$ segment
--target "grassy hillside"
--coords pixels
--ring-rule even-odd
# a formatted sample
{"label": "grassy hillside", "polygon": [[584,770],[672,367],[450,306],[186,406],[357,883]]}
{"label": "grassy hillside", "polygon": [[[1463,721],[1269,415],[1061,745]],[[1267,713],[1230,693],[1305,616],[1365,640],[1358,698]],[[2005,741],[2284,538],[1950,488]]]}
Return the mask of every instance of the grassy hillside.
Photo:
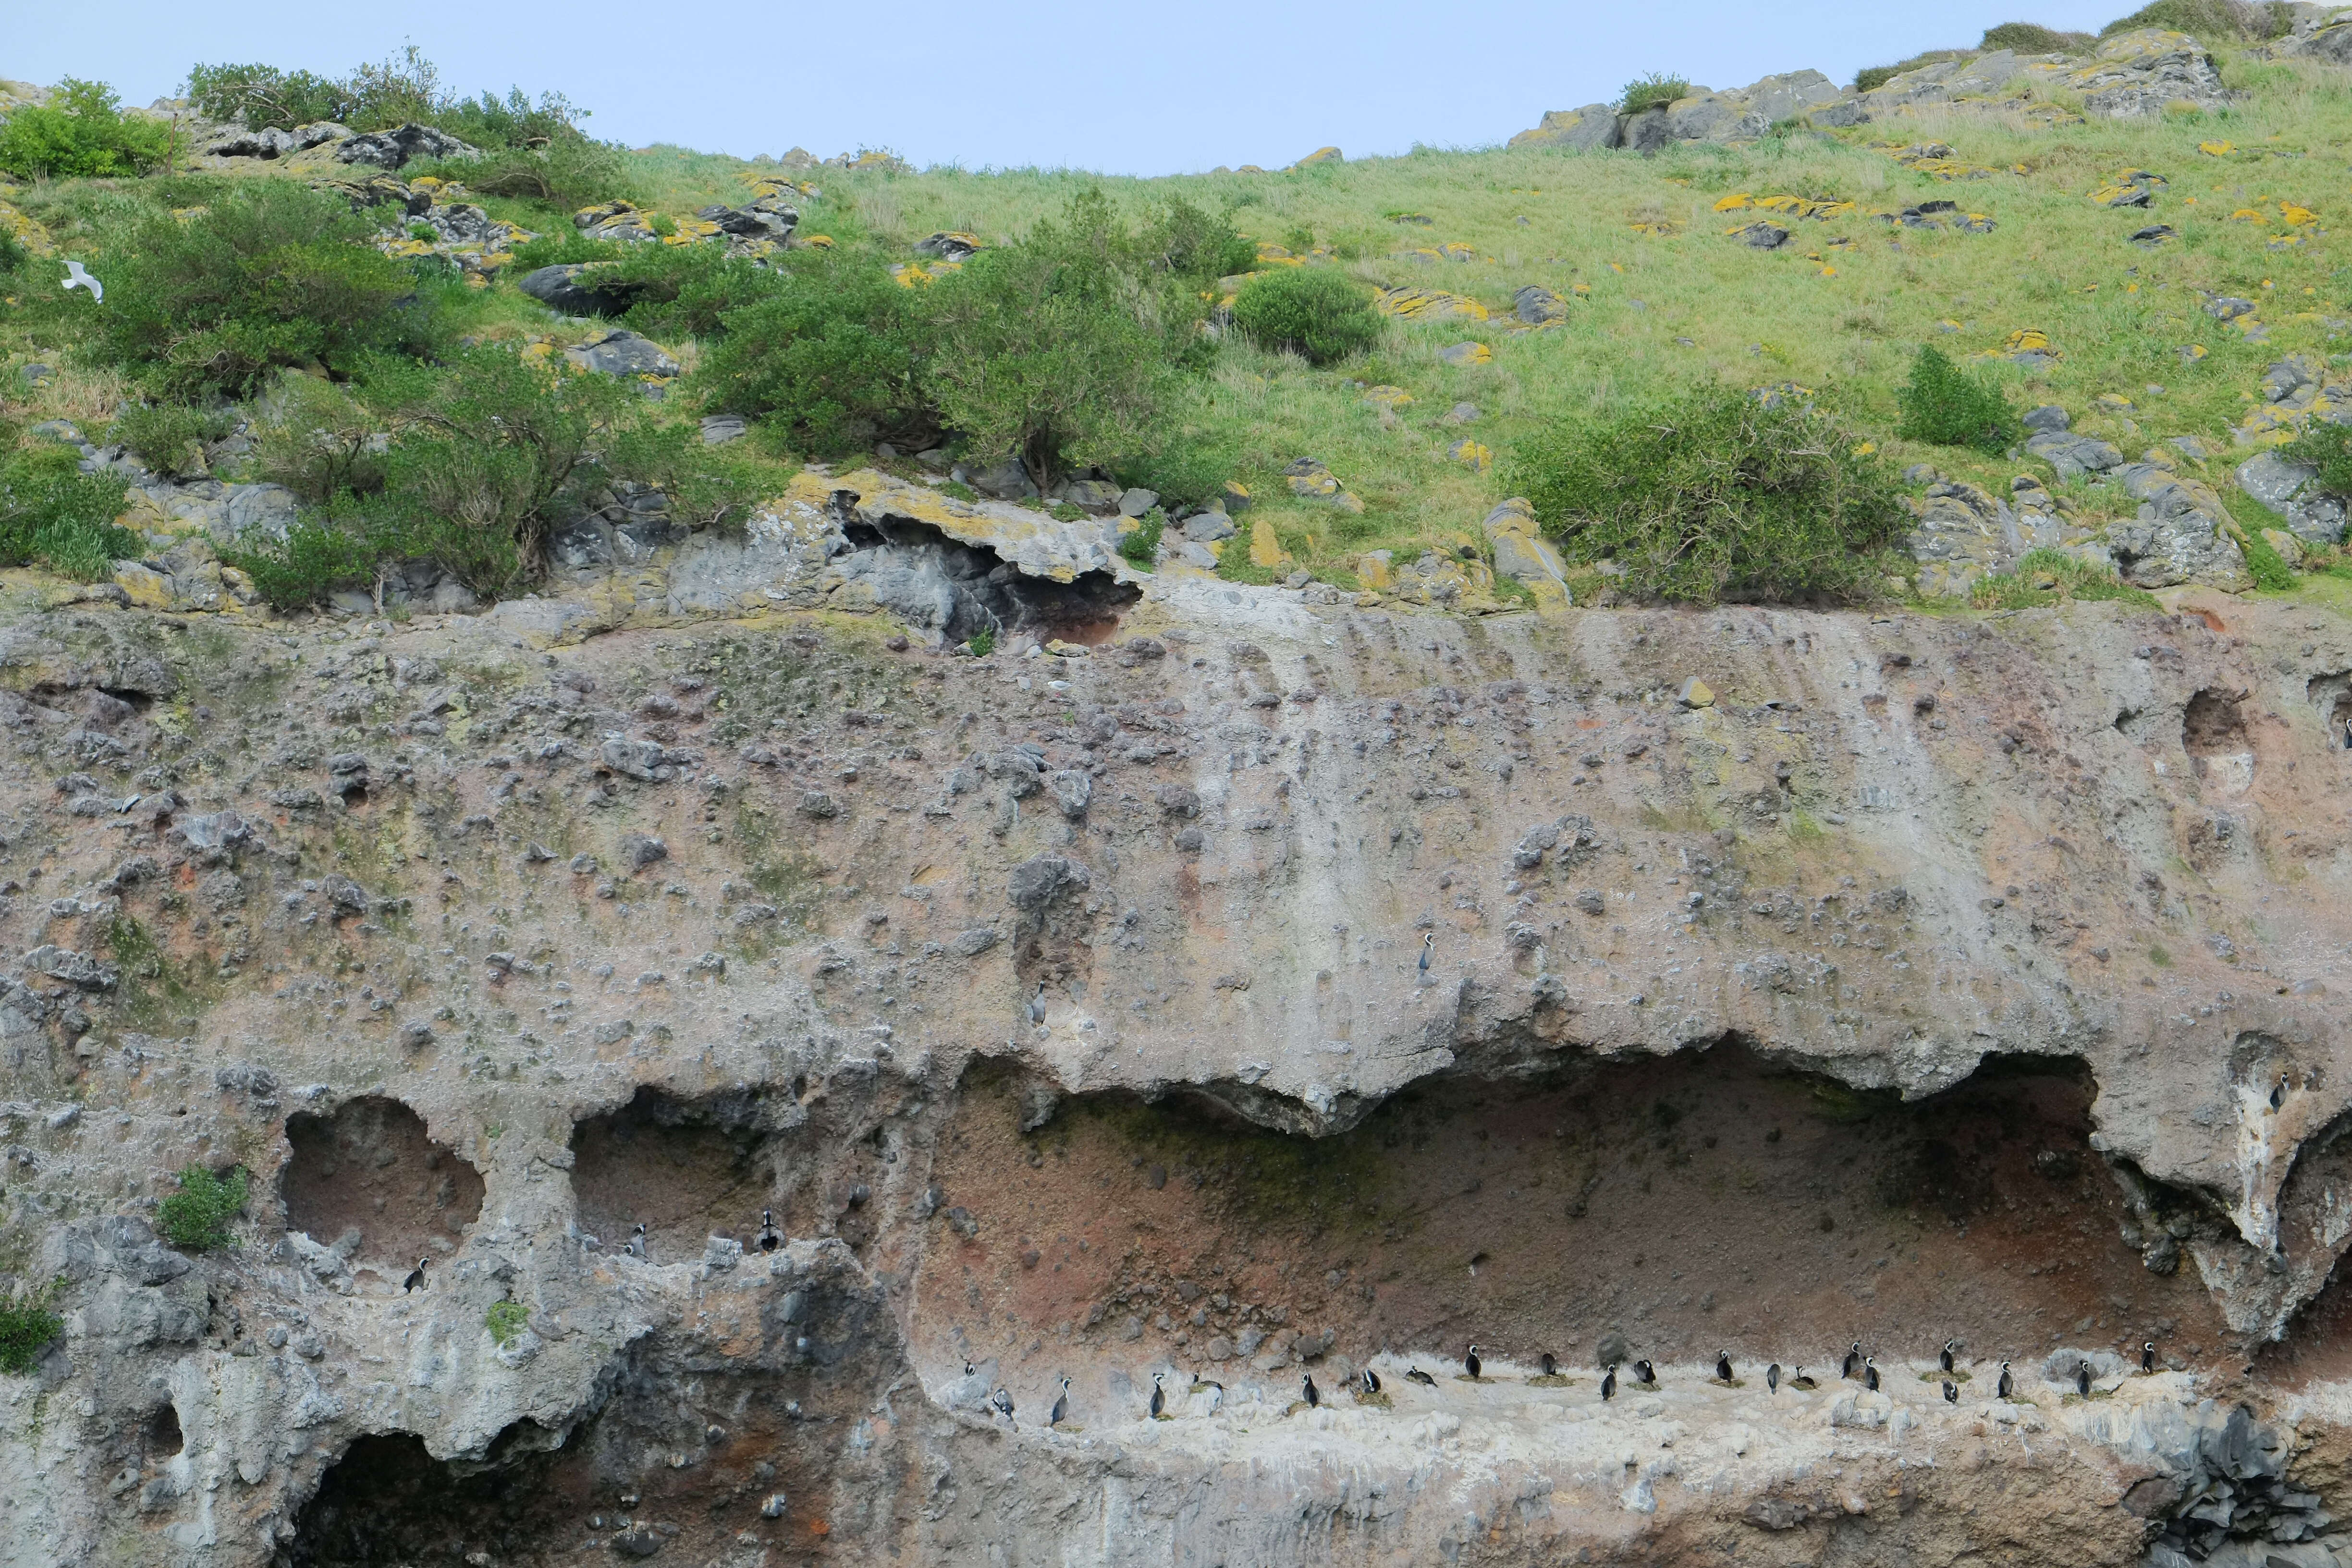
{"label": "grassy hillside", "polygon": [[[1230,479],[1256,493],[1295,563],[1346,584],[1358,551],[1476,542],[1479,520],[1516,486],[1512,452],[1535,434],[1717,379],[1747,389],[1790,384],[1834,407],[1895,466],[1922,461],[2000,493],[2038,462],[1897,440],[1895,395],[1918,345],[1931,342],[1999,383],[2019,409],[2053,401],[2130,454],[2190,435],[2214,450],[2208,479],[2225,485],[2237,428],[2260,404],[2263,368],[2291,353],[2339,354],[2352,312],[2335,236],[2352,217],[2343,153],[2352,135],[2352,81],[2341,68],[2216,49],[2238,107],[2134,121],[2065,121],[2063,101],[2026,113],[1946,109],[1833,132],[1786,127],[1751,146],[1679,143],[1654,156],[1537,149],[1450,152],[1147,181],[1056,172],[816,168],[799,233],[829,237],[838,265],[878,267],[936,231],[966,231],[1001,248],[1096,187],[1137,222],[1177,197],[1223,216],[1275,266],[1333,268],[1370,287],[1444,289],[1483,309],[1440,321],[1396,320],[1370,353],[1320,369],[1226,332],[1212,355],[1189,362],[1159,417],[1172,437],[1158,454],[1110,466],[1176,500],[1202,500]],[[0,353],[60,365],[47,385],[0,384],[0,416],[19,428],[45,416],[100,420],[130,388],[121,373],[77,363],[53,302],[20,299],[51,284],[34,268],[0,316]],[[204,194],[155,174],[142,181],[31,181],[1,195],[73,255],[127,205],[183,207]],[[709,203],[740,203],[772,168],[665,146],[624,153],[625,184],[646,206],[684,222]],[[446,318],[467,336],[491,341],[583,336],[514,290],[511,269],[485,287],[443,286]],[[1288,497],[1280,471],[1300,457],[1318,458],[1365,504],[1360,514]],[[569,233],[566,212],[521,198],[476,197],[493,216],[541,233]],[[1565,323],[1513,331],[1512,296],[1532,283],[1570,301]],[[2120,492],[2078,479],[2070,494],[2085,515],[2129,515]],[[1781,249],[1754,250],[1731,232],[1770,215],[1792,232]],[[2147,207],[2104,205],[2125,174],[2157,175]],[[1906,226],[1895,215],[1939,200],[1958,204],[1941,226]],[[2255,313],[2225,323],[2203,309],[2211,295],[2254,300]],[[2052,357],[2031,369],[2000,356],[2039,333]],[[664,342],[691,371],[706,346],[675,331]],[[2157,224],[2172,233],[2151,246],[2129,237]]]}

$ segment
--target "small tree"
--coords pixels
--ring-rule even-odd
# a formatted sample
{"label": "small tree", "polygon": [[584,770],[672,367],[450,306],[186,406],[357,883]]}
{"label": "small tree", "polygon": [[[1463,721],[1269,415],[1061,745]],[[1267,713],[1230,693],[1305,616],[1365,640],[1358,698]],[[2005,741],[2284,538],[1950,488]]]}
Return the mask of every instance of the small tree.
{"label": "small tree", "polygon": [[1903,438],[1947,446],[1968,447],[1996,455],[2007,449],[2018,437],[2020,425],[2000,391],[1960,368],[1933,344],[1919,349],[1907,384],[1896,394],[1900,414],[1896,434]]}
{"label": "small tree", "polygon": [[1713,383],[1670,402],[1632,410],[1598,426],[1561,423],[1520,447],[1513,479],[1574,560],[1616,562],[1626,590],[1638,596],[1679,602],[1844,600],[1868,596],[1884,564],[1882,555],[1911,524],[1892,476],[1830,415],[1790,402],[1770,407],[1752,395]]}
{"label": "small tree", "polygon": [[158,1224],[163,1236],[174,1247],[184,1250],[201,1251],[226,1245],[231,1238],[230,1225],[243,1208],[249,1195],[249,1176],[243,1166],[235,1167],[224,1177],[202,1166],[192,1164],[178,1172],[180,1190],[165,1197],[158,1206]]}
{"label": "small tree", "polygon": [[142,117],[122,115],[116,94],[103,84],[67,77],[46,103],[17,109],[0,128],[0,171],[23,178],[110,177],[142,174],[163,161],[172,136],[168,125]]}
{"label": "small tree", "polygon": [[1201,302],[1173,278],[1152,268],[1100,190],[1092,189],[1072,199],[1058,220],[1043,221],[1020,244],[984,250],[931,288],[929,314],[935,346],[925,381],[942,416],[981,452],[1013,452],[1042,490],[1072,466],[1114,460],[1155,446],[1171,373],[1196,341]]}
{"label": "small tree", "polygon": [[1262,346],[1295,351],[1315,364],[1327,364],[1368,349],[1380,341],[1385,326],[1365,288],[1349,278],[1324,268],[1282,268],[1253,277],[1238,292],[1233,310],[1234,324]]}

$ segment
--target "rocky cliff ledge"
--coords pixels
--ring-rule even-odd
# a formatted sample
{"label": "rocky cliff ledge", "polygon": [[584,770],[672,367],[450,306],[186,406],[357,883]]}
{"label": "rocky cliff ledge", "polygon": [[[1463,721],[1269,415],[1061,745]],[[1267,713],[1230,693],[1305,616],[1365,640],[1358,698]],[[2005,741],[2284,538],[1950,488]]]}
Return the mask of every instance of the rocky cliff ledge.
{"label": "rocky cliff ledge", "polygon": [[[732,543],[621,535],[574,552],[554,594],[478,616],[284,623],[12,598],[0,646],[0,879],[8,1267],[21,1283],[55,1279],[65,1331],[0,1408],[4,1563],[991,1562],[2326,1562],[2351,1407],[2327,1282],[2346,1242],[2352,630],[2333,612],[2178,590],[2162,614],[2111,603],[1999,615],[1583,611],[1464,619],[1131,569],[1080,532],[873,479],[824,482]],[[187,1165],[251,1173],[233,1245],[192,1254],[158,1241],[156,1205]],[[942,651],[971,605],[1018,628],[982,658]],[[1876,1393],[1838,1373],[1856,1339],[1883,1374]]]}

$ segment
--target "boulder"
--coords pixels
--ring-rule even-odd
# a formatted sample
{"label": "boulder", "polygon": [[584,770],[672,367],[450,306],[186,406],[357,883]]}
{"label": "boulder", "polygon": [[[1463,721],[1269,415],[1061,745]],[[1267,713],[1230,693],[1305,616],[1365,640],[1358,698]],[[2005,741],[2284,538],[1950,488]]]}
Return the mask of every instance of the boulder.
{"label": "boulder", "polygon": [[914,245],[913,249],[918,256],[942,260],[961,261],[983,248],[983,243],[974,235],[959,231],[942,231],[933,233]]}
{"label": "boulder", "polygon": [[2344,538],[2347,520],[2347,509],[2342,499],[2319,493],[2313,485],[2317,470],[2310,465],[2292,461],[2274,452],[2263,452],[2238,467],[2235,477],[2242,490],[2283,520],[2297,539],[2315,546],[2334,545]]}
{"label": "boulder", "polygon": [[1538,326],[1566,320],[1569,312],[1567,301],[1552,290],[1533,284],[1521,287],[1513,296],[1513,313],[1520,321]]}
{"label": "boulder", "polygon": [[635,332],[623,328],[564,351],[566,359],[575,365],[598,374],[618,376],[675,377],[681,370],[679,363],[656,344]]}
{"label": "boulder", "polygon": [[235,130],[196,148],[201,155],[273,160],[327,142],[350,139],[354,133],[347,127],[332,121],[316,121],[288,130],[272,126],[257,131]]}
{"label": "boulder", "polygon": [[334,157],[341,163],[396,171],[416,158],[434,159],[478,158],[478,150],[436,128],[412,122],[397,128],[349,138],[337,148]]}
{"label": "boulder", "polygon": [[616,316],[627,310],[637,300],[642,286],[616,281],[598,282],[609,270],[593,263],[557,264],[535,269],[519,279],[517,288],[562,314],[583,316]]}
{"label": "boulder", "polygon": [[2085,473],[2108,471],[2124,464],[2124,453],[2107,442],[2059,430],[2042,430],[2027,437],[2025,450],[2051,464],[2063,480]]}
{"label": "boulder", "polygon": [[1579,151],[1616,147],[1619,119],[1613,104],[1591,104],[1577,110],[1547,111],[1538,127],[1515,134],[1507,144],[1512,147],[1548,146]]}
{"label": "boulder", "polygon": [[1534,592],[1540,608],[1566,608],[1573,603],[1559,555],[1540,535],[1531,503],[1516,497],[1502,502],[1492,510],[1481,525],[1496,574],[1522,583]]}
{"label": "boulder", "polygon": [[2150,589],[2193,582],[2238,593],[2253,585],[2241,550],[2225,525],[2226,511],[2219,497],[2201,482],[2151,462],[2126,464],[2112,472],[2139,505],[2136,520],[2109,525],[2106,544],[2120,574],[2134,585]]}
{"label": "boulder", "polygon": [[2272,47],[2276,54],[2304,56],[2338,66],[2352,65],[2352,10],[2325,5],[2298,6],[2302,13],[2289,37]]}
{"label": "boulder", "polygon": [[741,238],[780,240],[789,239],[799,219],[796,209],[779,205],[732,207],[721,204],[702,207],[696,216],[702,221],[716,223],[720,232]]}
{"label": "boulder", "polygon": [[1185,520],[1181,526],[1183,537],[1188,541],[1198,543],[1210,543],[1232,537],[1237,532],[1236,527],[1228,514],[1220,509],[1199,512]]}
{"label": "boulder", "polygon": [[2067,89],[2083,95],[2084,113],[2094,118],[2145,118],[2162,114],[2170,105],[2186,104],[2208,111],[2227,108],[2239,96],[2224,87],[2212,58],[2193,37],[2168,29],[2153,27],[2130,30],[2102,41],[2093,60],[2063,78]]}

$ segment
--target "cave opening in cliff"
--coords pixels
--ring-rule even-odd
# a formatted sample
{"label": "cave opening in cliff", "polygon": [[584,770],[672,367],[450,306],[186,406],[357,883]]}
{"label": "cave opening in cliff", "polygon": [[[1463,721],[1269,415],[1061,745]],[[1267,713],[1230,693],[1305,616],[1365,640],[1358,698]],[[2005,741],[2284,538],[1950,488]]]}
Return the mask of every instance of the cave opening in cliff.
{"label": "cave opening in cliff", "polygon": [[858,1121],[855,1110],[823,1094],[772,1096],[746,1091],[688,1099],[645,1086],[626,1104],[576,1123],[571,1142],[576,1227],[606,1249],[619,1249],[642,1223],[648,1257],[659,1263],[699,1258],[712,1236],[758,1247],[762,1210],[772,1211],[777,1233],[786,1237],[835,1234],[859,1248],[872,1242],[876,1220],[871,1196],[896,1152]]}
{"label": "cave opening in cliff", "polygon": [[1140,590],[1108,571],[1079,572],[1067,583],[1024,573],[992,550],[957,541],[916,520],[893,518],[883,523],[851,521],[844,529],[856,553],[843,568],[866,581],[880,599],[955,643],[985,630],[1022,631],[1087,645],[1114,637],[1121,612],[1140,598]]}
{"label": "cave opening in cliff", "polygon": [[424,1120],[405,1103],[386,1097],[364,1096],[346,1101],[325,1114],[297,1112],[285,1124],[290,1152],[279,1184],[288,1228],[369,1261],[381,1276],[397,1282],[421,1258],[449,1252],[479,1217],[485,1193],[482,1177],[466,1160],[431,1137]]}
{"label": "cave opening in cliff", "polygon": [[171,1458],[182,1452],[184,1447],[184,1437],[176,1407],[168,1401],[151,1413],[142,1426],[142,1446],[144,1457],[150,1460]]}
{"label": "cave opening in cliff", "polygon": [[1473,1339],[1501,1355],[1585,1364],[1612,1332],[1655,1357],[1825,1362],[1857,1337],[1894,1355],[1932,1355],[1948,1337],[1992,1360],[2042,1353],[2063,1334],[2088,1343],[2219,1345],[2222,1331],[2193,1270],[2155,1274],[2123,1237],[2128,1216],[2121,1192],[2088,1142],[2093,1083],[2073,1058],[1991,1057],[1956,1088],[1914,1102],[1778,1066],[1727,1042],[1657,1059],[1568,1059],[1535,1077],[1429,1079],[1398,1094],[1344,1133],[1316,1139],[1267,1131],[1200,1099],[1076,1096],[1037,1130],[1024,1134],[1024,1085],[999,1068],[975,1068],[938,1143],[931,1174],[967,1225],[928,1240],[918,1272],[917,1355],[934,1365],[976,1355],[1070,1357],[1070,1340],[1128,1362],[1156,1354],[1213,1373],[1327,1342],[1339,1352],[1459,1351]]}

